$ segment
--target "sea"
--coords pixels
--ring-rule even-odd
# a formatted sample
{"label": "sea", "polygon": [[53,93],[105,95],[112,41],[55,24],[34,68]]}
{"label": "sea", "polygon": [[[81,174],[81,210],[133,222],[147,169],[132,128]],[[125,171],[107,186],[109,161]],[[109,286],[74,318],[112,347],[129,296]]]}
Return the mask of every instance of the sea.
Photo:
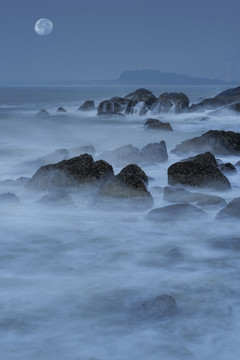
{"label": "sea", "polygon": [[[0,194],[8,192],[15,193],[20,200],[19,204],[0,203],[0,360],[174,360],[238,360],[240,355],[240,249],[239,222],[229,221],[223,222],[214,220],[219,209],[206,209],[208,219],[192,219],[175,222],[171,219],[163,223],[150,222],[145,218],[149,210],[141,210],[94,207],[85,193],[69,189],[70,203],[43,204],[38,202],[47,192],[33,190],[9,180],[30,177],[38,170],[41,158],[48,156],[51,161],[58,161],[52,154],[58,149],[68,149],[75,157],[79,147],[92,145],[96,151],[96,158],[103,152],[129,144],[141,148],[150,143],[166,141],[169,158],[167,162],[144,164],[142,168],[150,178],[148,188],[154,199],[154,208],[170,205],[163,198],[163,188],[168,185],[167,172],[168,167],[182,158],[170,152],[181,141],[200,135],[209,130],[240,131],[240,116],[231,112],[213,113],[173,113],[141,116],[134,114],[119,118],[97,116],[97,110],[82,112],[77,109],[86,100],[94,100],[97,105],[103,100],[116,96],[124,96],[135,90],[137,86],[10,86],[0,87]],[[164,92],[181,91],[189,97],[191,103],[197,103],[205,98],[214,96],[231,86],[145,86],[157,96]],[[169,295],[175,298],[179,312],[173,317],[143,316],[140,305],[160,295]],[[209,194],[220,195],[228,202],[240,195],[239,171],[227,176],[232,186],[231,191],[203,191]],[[144,124],[147,117],[154,117],[171,124],[174,132],[145,131]],[[235,156],[220,156],[221,161],[234,164],[240,159]],[[173,248],[181,254],[180,259],[171,259],[168,255]],[[51,116],[36,116],[41,109],[47,110]],[[66,113],[55,112],[60,105],[66,109]],[[115,175],[122,169],[114,167]]]}

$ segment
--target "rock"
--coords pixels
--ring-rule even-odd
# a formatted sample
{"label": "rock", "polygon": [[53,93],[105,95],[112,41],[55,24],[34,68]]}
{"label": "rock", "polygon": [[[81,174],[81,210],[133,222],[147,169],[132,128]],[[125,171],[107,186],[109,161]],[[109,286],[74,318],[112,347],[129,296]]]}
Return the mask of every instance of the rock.
{"label": "rock", "polygon": [[66,191],[62,190],[56,190],[50,192],[46,195],[41,198],[38,202],[42,204],[51,205],[51,204],[54,205],[72,204],[73,202],[69,195]]}
{"label": "rock", "polygon": [[141,149],[140,154],[142,161],[147,161],[158,162],[158,163],[166,161],[168,158],[167,150],[165,141],[161,141],[158,143],[152,143],[147,145]]}
{"label": "rock", "polygon": [[125,115],[121,113],[117,112],[112,112],[108,111],[110,112],[100,112],[99,111],[98,116],[104,116],[115,117],[119,118],[120,117],[125,117]]}
{"label": "rock", "polygon": [[240,251],[240,238],[238,237],[225,236],[221,237],[222,236],[211,239],[209,239],[212,246],[223,250],[227,250]]}
{"label": "rock", "polygon": [[185,220],[201,218],[203,218],[205,214],[202,210],[193,205],[189,204],[173,204],[175,205],[171,205],[155,209],[151,211],[147,214],[146,219],[153,221],[160,222],[172,221]]}
{"label": "rock", "polygon": [[231,218],[240,220],[240,197],[233,199],[224,209],[223,209],[218,213],[216,219],[218,220],[231,219]]}
{"label": "rock", "polygon": [[222,197],[210,195],[199,193],[193,193],[187,190],[181,188],[177,188],[169,186],[168,186],[164,188],[164,200],[175,203],[192,203],[196,202],[197,204],[196,205],[201,207],[216,206],[224,206],[228,203]]}
{"label": "rock", "polygon": [[139,116],[145,116],[148,112],[148,108],[144,106],[139,112]]}
{"label": "rock", "polygon": [[95,155],[96,151],[95,148],[91,145],[85,145],[87,146],[82,146],[70,149],[70,151],[71,157],[76,156],[78,156],[85,153],[92,155]]}
{"label": "rock", "polygon": [[101,160],[94,162],[92,156],[88,154],[84,154],[77,157],[72,158],[68,160],[64,160],[56,164],[52,164],[41,167],[32,177],[29,182],[29,186],[33,188],[41,189],[42,190],[56,187],[60,187],[78,186],[82,184],[90,184],[99,185],[105,182],[114,175],[113,171],[112,166],[105,161]]}
{"label": "rock", "polygon": [[38,116],[45,117],[50,115],[48,111],[43,109],[41,110],[37,113]]}
{"label": "rock", "polygon": [[166,112],[173,111],[177,113],[183,112],[187,110],[189,106],[189,100],[187,96],[185,95],[186,94],[173,92],[174,93],[167,93],[167,92],[160,95],[158,101],[152,106],[152,110],[155,112]]}
{"label": "rock", "polygon": [[6,192],[8,193],[4,193],[0,195],[0,204],[4,204],[2,203],[9,204],[18,204],[20,200],[19,199],[14,193]]}
{"label": "rock", "polygon": [[38,168],[42,166],[46,165],[50,163],[55,163],[64,160],[68,159],[69,153],[70,152],[66,149],[56,149],[55,151],[44,156],[37,158],[37,159],[25,162],[22,165],[24,166],[33,167],[37,169]]}
{"label": "rock", "polygon": [[208,153],[198,155],[192,158],[189,158],[171,165],[168,169],[168,181],[169,185],[182,184],[195,187],[204,187],[216,190],[227,190],[231,188],[231,186],[228,180],[221,172],[218,168],[216,160],[213,154],[206,152]]}
{"label": "rock", "polygon": [[0,182],[0,185],[5,186],[27,186],[29,179],[28,177],[20,177],[16,179],[17,180],[9,179],[5,180]]}
{"label": "rock", "polygon": [[58,113],[66,113],[67,112],[63,107],[59,107],[57,110]]}
{"label": "rock", "polygon": [[192,111],[202,111],[206,109],[213,109],[240,102],[240,87],[235,87],[237,88],[230,89],[223,92],[222,92],[213,98],[204,99],[203,101],[196,105],[192,105],[189,110]]}
{"label": "rock", "polygon": [[147,126],[147,129],[154,129],[168,131],[174,131],[169,123],[165,123],[157,119],[150,119],[152,118],[148,119],[147,120],[144,125]]}
{"label": "rock", "polygon": [[183,254],[180,252],[178,248],[174,248],[172,249],[171,249],[166,253],[166,257],[169,261],[174,262],[179,262],[183,260],[184,258]]}
{"label": "rock", "polygon": [[88,100],[86,101],[80,106],[78,110],[85,111],[90,111],[95,110],[95,104],[93,100]]}
{"label": "rock", "polygon": [[218,168],[223,172],[227,173],[236,172],[236,170],[235,166],[230,163],[222,163],[218,165]]}
{"label": "rock", "polygon": [[153,206],[153,200],[151,195],[148,191],[146,187],[148,180],[147,176],[141,168],[134,164],[131,164],[122,169],[119,174],[109,180],[101,189],[98,194],[98,198],[107,199],[130,200],[131,204],[135,205],[139,208],[148,208]]}
{"label": "rock", "polygon": [[141,310],[142,314],[141,315],[147,318],[156,320],[168,317],[171,317],[176,315],[178,311],[177,303],[174,297],[173,297],[169,295],[160,295],[152,299],[146,301],[141,304]]}
{"label": "rock", "polygon": [[132,163],[138,163],[141,161],[140,157],[140,153],[139,149],[130,144],[128,145],[122,146],[114,150],[108,151],[106,151],[99,155],[99,159],[100,158],[112,164],[114,164],[118,167],[125,166]]}
{"label": "rock", "polygon": [[202,135],[189,140],[184,141],[175,147],[171,152],[181,155],[181,154],[205,152],[209,151],[217,155],[240,155],[240,133],[236,133],[231,131],[215,130],[210,130]]}
{"label": "rock", "polygon": [[240,112],[240,102],[238,103],[236,103],[230,106],[229,109],[234,111],[238,113]]}
{"label": "rock", "polygon": [[112,98],[104,101],[99,104],[98,111],[98,115],[103,115],[107,114],[112,115],[120,114],[126,110],[129,105],[129,103],[132,101],[119,97],[114,97]]}
{"label": "rock", "polygon": [[154,103],[155,103],[157,99],[153,94],[151,91],[141,88],[125,96],[124,99],[127,99],[132,101],[133,102],[138,102],[136,103],[143,102],[147,109],[149,107]]}

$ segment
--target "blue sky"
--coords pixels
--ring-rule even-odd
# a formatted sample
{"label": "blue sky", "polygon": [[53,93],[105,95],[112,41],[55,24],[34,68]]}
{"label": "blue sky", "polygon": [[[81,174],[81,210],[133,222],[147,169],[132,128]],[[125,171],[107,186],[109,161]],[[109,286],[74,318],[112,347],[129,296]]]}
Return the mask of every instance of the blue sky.
{"label": "blue sky", "polygon": [[[240,80],[240,23],[239,19],[240,1],[234,0],[223,1],[219,0],[198,1],[194,0],[120,0],[90,0],[86,1],[76,0],[0,0],[1,7],[0,16],[0,42],[1,46],[0,69],[0,81],[39,80],[77,80],[110,79],[118,78],[121,71],[135,69],[158,69],[198,76],[214,77]],[[43,17],[50,18],[54,25],[54,30],[51,35],[44,37],[37,36],[34,30],[34,25],[37,20]]]}

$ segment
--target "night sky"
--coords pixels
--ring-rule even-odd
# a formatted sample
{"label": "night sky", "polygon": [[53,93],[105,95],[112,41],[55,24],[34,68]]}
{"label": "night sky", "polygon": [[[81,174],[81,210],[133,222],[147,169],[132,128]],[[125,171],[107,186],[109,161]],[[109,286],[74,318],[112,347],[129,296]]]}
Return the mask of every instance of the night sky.
{"label": "night sky", "polygon": [[[239,19],[240,7],[240,0],[205,0],[201,1],[189,0],[89,0],[85,1],[77,0],[0,0],[0,41],[1,47],[0,66],[0,82],[15,81],[45,81],[111,79],[118,78],[121,71],[139,69],[159,69],[164,71],[175,72],[196,76],[212,77],[230,80],[240,80],[240,23]],[[54,30],[49,36],[41,37],[34,32],[34,25],[37,20],[43,17],[49,18],[53,22]]]}

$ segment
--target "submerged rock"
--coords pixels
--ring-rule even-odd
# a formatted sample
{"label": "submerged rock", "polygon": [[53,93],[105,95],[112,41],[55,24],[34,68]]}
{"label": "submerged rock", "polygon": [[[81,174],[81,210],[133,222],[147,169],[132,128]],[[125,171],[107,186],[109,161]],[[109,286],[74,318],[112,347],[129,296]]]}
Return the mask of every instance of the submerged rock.
{"label": "submerged rock", "polygon": [[57,110],[58,113],[66,113],[67,112],[63,107],[59,107]]}
{"label": "submerged rock", "polygon": [[64,190],[56,190],[50,192],[46,195],[41,198],[38,202],[41,204],[52,205],[61,205],[72,204],[73,202],[68,193]]}
{"label": "submerged rock", "polygon": [[161,141],[158,143],[153,143],[149,144],[142,148],[140,152],[141,160],[142,161],[161,162],[163,162],[167,160],[168,158],[167,150],[165,141]]}
{"label": "submerged rock", "polygon": [[171,205],[155,209],[151,211],[147,214],[146,219],[158,222],[172,221],[196,219],[201,218],[203,218],[205,214],[202,210],[195,206],[190,204],[173,204],[175,205]]}
{"label": "submerged rock", "polygon": [[6,193],[0,194],[0,204],[18,204],[20,201],[18,197],[13,193],[8,192]]}
{"label": "submerged rock", "polygon": [[64,160],[56,164],[52,164],[41,167],[32,177],[29,182],[30,187],[39,189],[44,190],[53,187],[60,187],[77,186],[83,184],[92,184],[99,185],[106,181],[114,175],[113,171],[112,166],[105,161],[101,160],[94,162],[92,156],[88,154],[84,154],[77,157],[72,158],[68,160]]}
{"label": "submerged rock", "polygon": [[218,213],[216,219],[218,220],[231,219],[240,219],[240,197],[233,199],[224,209],[223,209]]}
{"label": "submerged rock", "polygon": [[166,131],[173,131],[172,127],[171,127],[170,123],[165,123],[157,119],[154,119],[150,118],[149,120],[148,118],[144,125],[148,128],[146,129],[154,129]]}
{"label": "submerged rock", "polygon": [[38,116],[45,117],[50,115],[48,111],[44,109],[40,110],[37,114]]}
{"label": "submerged rock", "polygon": [[177,303],[174,297],[169,295],[160,295],[152,299],[146,301],[141,304],[141,310],[142,314],[141,315],[147,318],[156,320],[168,317],[171,317],[176,315],[178,311]]}
{"label": "submerged rock", "polygon": [[209,151],[215,154],[220,155],[240,155],[240,133],[229,131],[210,130],[202,135],[189,140],[184,141],[180,144],[175,147],[171,152],[178,154],[192,153],[196,153]]}
{"label": "submerged rock", "polygon": [[181,262],[184,258],[183,254],[182,254],[178,248],[172,248],[174,249],[170,249],[166,254],[166,257],[169,261],[174,262]]}
{"label": "submerged rock", "polygon": [[216,160],[213,154],[206,152],[208,153],[198,155],[194,157],[183,160],[172,165],[168,169],[168,181],[169,185],[182,184],[195,187],[203,187],[210,188],[216,190],[227,190],[231,188],[231,186],[228,180],[221,172],[218,168]]}
{"label": "submerged rock", "polygon": [[56,149],[55,151],[44,156],[37,158],[38,159],[28,161],[23,163],[22,165],[30,167],[33,167],[38,168],[38,167],[46,165],[50,163],[55,163],[64,160],[68,159],[69,153],[70,152],[66,149]]}
{"label": "submerged rock", "polygon": [[139,208],[148,208],[153,206],[153,200],[151,195],[148,191],[146,187],[148,182],[148,178],[144,171],[141,168],[134,164],[131,164],[122,169],[119,174],[109,180],[101,189],[98,194],[98,199],[107,199],[130,200],[131,204],[135,205]]}
{"label": "submerged rock", "polygon": [[222,163],[218,165],[218,168],[223,172],[227,173],[236,172],[236,170],[235,166],[230,163]]}
{"label": "submerged rock", "polygon": [[80,106],[78,110],[85,111],[90,111],[95,110],[95,104],[93,100],[88,100],[86,101]]}

